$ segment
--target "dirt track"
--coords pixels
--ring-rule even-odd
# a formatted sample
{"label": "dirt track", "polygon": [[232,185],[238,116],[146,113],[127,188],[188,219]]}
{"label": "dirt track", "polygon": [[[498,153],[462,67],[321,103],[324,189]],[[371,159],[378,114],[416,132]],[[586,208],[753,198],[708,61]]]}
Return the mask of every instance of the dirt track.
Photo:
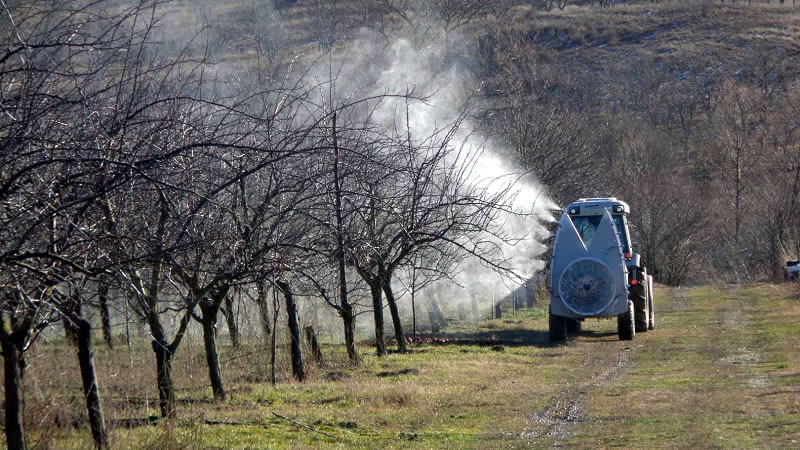
{"label": "dirt track", "polygon": [[[570,437],[572,428],[576,425],[586,420],[584,405],[587,394],[597,388],[615,382],[626,367],[634,350],[630,342],[618,341],[616,334],[604,333],[600,335],[596,333],[581,333],[576,339],[588,353],[581,370],[594,375],[575,386],[568,386],[561,392],[554,396],[544,413],[536,413],[529,418],[529,426],[522,434],[522,439],[528,444],[535,444],[544,438],[551,442],[554,446],[558,446]],[[592,339],[591,343],[582,344],[585,339]]]}

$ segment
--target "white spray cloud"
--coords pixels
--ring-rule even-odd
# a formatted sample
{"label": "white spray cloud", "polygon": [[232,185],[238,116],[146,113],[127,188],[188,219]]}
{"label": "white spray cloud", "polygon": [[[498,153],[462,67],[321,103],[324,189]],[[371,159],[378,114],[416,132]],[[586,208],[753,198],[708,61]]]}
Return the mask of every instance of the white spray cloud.
{"label": "white spray cloud", "polygon": [[[403,93],[412,88],[417,95],[430,95],[427,101],[406,103],[401,99],[384,101],[374,117],[385,124],[403,130],[405,123],[396,123],[395,119],[409,107],[409,126],[412,137],[424,138],[453,122],[463,110],[464,105],[476,91],[475,81],[462,65],[443,61],[445,42],[430,42],[422,48],[415,47],[409,40],[398,39],[386,45],[384,36],[364,28],[345,49],[339,48],[329,57],[320,57],[311,72],[319,83],[335,77],[335,97],[341,99],[386,93]],[[473,149],[472,155],[477,155],[474,170],[469,172],[469,183],[489,190],[502,189],[512,182],[514,195],[510,197],[508,206],[514,213],[502,214],[498,225],[509,240],[494,240],[508,266],[521,278],[529,278],[544,266],[539,257],[547,248],[541,243],[550,234],[541,223],[555,220],[548,211],[559,208],[545,195],[543,188],[532,176],[513,166],[503,155],[502,147],[479,133],[468,119],[461,126],[451,142]],[[220,13],[219,4],[205,1],[205,7],[177,8],[167,28],[173,41],[184,35],[183,41],[196,37],[196,33],[206,25],[209,17]],[[473,262],[465,265],[471,270],[463,271],[455,279],[460,285],[474,284],[478,280],[496,283],[497,275]],[[243,63],[240,57],[236,63],[216,59],[215,73],[226,74],[242,72],[237,67]],[[237,41],[229,37],[223,41],[229,43]],[[305,55],[309,61],[315,55]],[[455,165],[466,161],[453,161]],[[448,39],[453,42],[453,34]]]}
{"label": "white spray cloud", "polygon": [[[394,124],[399,109],[409,108],[409,130],[412,136],[423,138],[432,134],[439,128],[453,122],[462,111],[469,96],[475,93],[475,83],[467,71],[455,64],[443,66],[438,52],[433,45],[421,50],[416,48],[408,40],[396,40],[383,51],[383,58],[377,57],[374,52],[382,50],[374,44],[363,39],[355,41],[348,52],[353,64],[342,71],[342,79],[366,81],[364,74],[370,74],[374,92],[401,93],[412,89],[419,95],[431,95],[426,102],[413,102],[407,105],[401,99],[384,101],[375,117],[404,131],[405,123]],[[466,153],[477,156],[473,170],[468,171],[469,183],[491,191],[506,189],[509,183],[513,183],[507,206],[512,212],[501,214],[499,226],[507,239],[494,241],[507,264],[520,278],[529,278],[544,266],[539,257],[547,248],[541,243],[550,234],[541,223],[555,220],[549,211],[558,207],[546,196],[541,185],[530,175],[526,175],[500,155],[504,153],[494,142],[486,139],[468,119],[461,126],[452,141],[456,145],[462,144],[473,151]],[[481,272],[467,275],[462,270],[459,282],[481,278],[497,278],[490,270],[475,264],[467,264]],[[462,160],[451,162],[455,164],[471,164]],[[383,60],[383,66],[376,66],[376,61]],[[355,70],[359,75],[350,75],[350,70]]]}

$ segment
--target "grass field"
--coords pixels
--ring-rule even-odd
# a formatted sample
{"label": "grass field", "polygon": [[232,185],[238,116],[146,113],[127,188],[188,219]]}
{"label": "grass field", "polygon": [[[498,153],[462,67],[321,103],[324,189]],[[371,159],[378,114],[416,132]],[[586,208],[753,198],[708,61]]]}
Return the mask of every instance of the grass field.
{"label": "grass field", "polygon": [[[231,361],[233,349],[223,348],[223,368],[231,398],[225,404],[212,403],[199,346],[180,349],[176,360],[180,405],[176,423],[157,421],[151,357],[142,347],[130,357],[124,347],[111,352],[98,347],[97,362],[114,448],[465,448],[630,447],[766,448],[797,447],[800,437],[800,298],[794,286],[761,284],[750,286],[710,286],[677,289],[659,288],[656,295],[657,329],[637,336],[631,343],[617,340],[615,321],[587,321],[582,332],[565,345],[552,347],[546,341],[546,314],[540,310],[526,310],[501,320],[448,329],[450,343],[418,345],[410,354],[394,354],[378,359],[369,347],[361,347],[365,362],[357,368],[346,367],[340,347],[325,346],[328,368],[314,370],[308,383],[283,382],[274,387],[267,381],[264,356],[250,348]],[[28,370],[26,392],[31,444],[44,448],[87,448],[91,440],[82,420],[78,385],[71,353],[63,345],[39,346]]]}

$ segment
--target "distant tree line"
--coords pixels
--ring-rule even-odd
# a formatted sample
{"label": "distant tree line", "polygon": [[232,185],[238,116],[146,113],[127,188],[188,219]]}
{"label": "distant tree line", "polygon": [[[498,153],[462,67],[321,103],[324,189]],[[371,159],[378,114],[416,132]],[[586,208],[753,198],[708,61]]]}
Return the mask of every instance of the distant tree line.
{"label": "distant tree line", "polygon": [[562,206],[579,197],[614,195],[630,203],[634,243],[658,281],[672,285],[708,281],[745,282],[765,278],[780,281],[786,260],[800,257],[800,92],[800,52],[777,44],[755,42],[739,50],[735,59],[720,61],[712,57],[693,57],[676,66],[649,54],[620,57],[601,67],[583,61],[559,61],[554,52],[529,41],[522,33],[498,31],[482,37],[488,50],[481,53],[483,77],[489,99],[484,121],[487,130],[506,143],[511,156],[539,177],[554,199]]}

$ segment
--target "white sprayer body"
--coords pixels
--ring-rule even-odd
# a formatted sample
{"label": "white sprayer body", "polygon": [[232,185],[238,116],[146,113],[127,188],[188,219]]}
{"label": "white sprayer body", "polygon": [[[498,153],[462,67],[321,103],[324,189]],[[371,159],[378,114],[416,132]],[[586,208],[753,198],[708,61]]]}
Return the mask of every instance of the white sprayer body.
{"label": "white sprayer body", "polygon": [[[628,306],[629,274],[625,254],[630,245],[628,234],[617,229],[612,213],[617,208],[624,206],[619,212],[624,213],[628,212],[627,205],[614,199],[588,199],[571,204],[562,215],[556,235],[551,262],[550,291],[551,296],[550,305],[551,314],[572,318],[609,317],[624,313]],[[579,218],[590,217],[593,222],[588,245],[584,242],[570,215],[576,216],[575,209],[569,209],[581,202],[585,208]],[[589,204],[595,208],[588,209]],[[620,219],[617,223],[624,223]]]}

